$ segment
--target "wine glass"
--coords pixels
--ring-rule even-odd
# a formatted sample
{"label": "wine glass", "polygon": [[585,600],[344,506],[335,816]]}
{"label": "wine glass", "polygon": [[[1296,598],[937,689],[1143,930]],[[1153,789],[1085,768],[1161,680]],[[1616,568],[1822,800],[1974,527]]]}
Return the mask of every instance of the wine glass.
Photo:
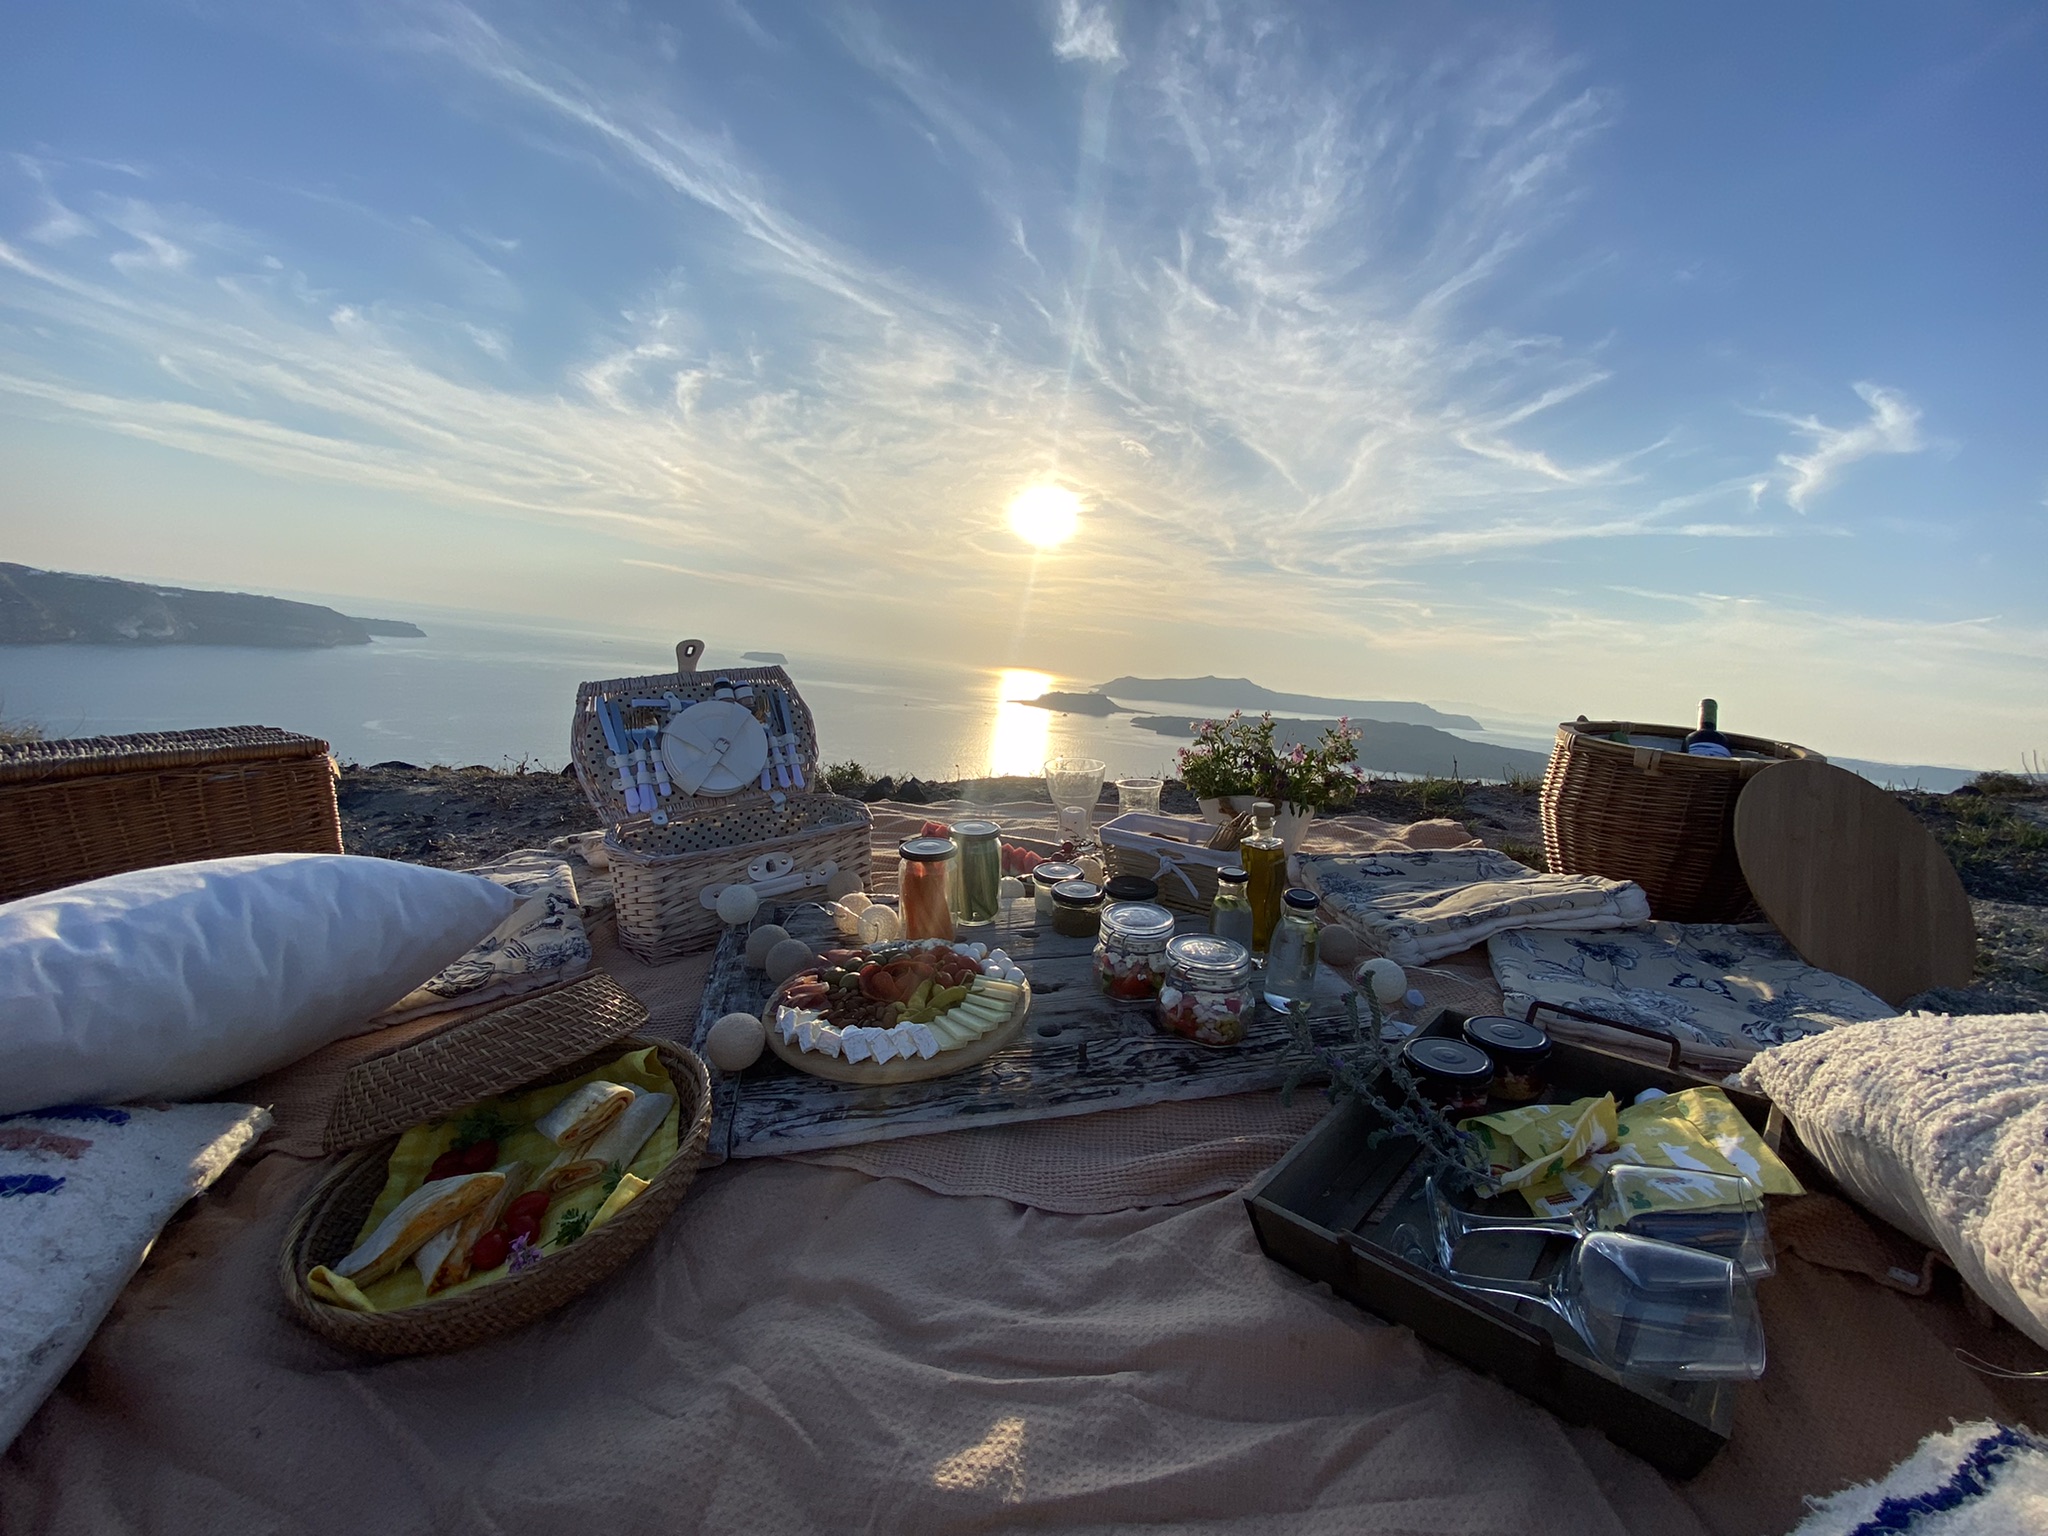
{"label": "wine glass", "polygon": [[1075,841],[1084,841],[1088,824],[1085,818],[1092,810],[1100,793],[1107,766],[1100,760],[1062,757],[1049,760],[1043,765],[1047,791],[1057,813],[1076,806],[1082,809],[1084,837]]}
{"label": "wine glass", "polygon": [[1493,1216],[1455,1206],[1432,1177],[1425,1186],[1435,1229],[1435,1249],[1443,1269],[1456,1272],[1456,1249],[1467,1238],[1484,1231],[1531,1231],[1583,1237],[1598,1231],[1618,1231],[1714,1253],[1734,1263],[1744,1278],[1752,1283],[1775,1273],[1775,1256],[1761,1195],[1745,1178],[1708,1171],[1617,1163],[1610,1165],[1588,1199],[1568,1217],[1545,1219],[1524,1215]]}
{"label": "wine glass", "polygon": [[[1729,1259],[1700,1250],[1619,1231],[1592,1231],[1575,1241],[1563,1264],[1548,1281],[1520,1280],[1444,1270],[1450,1280],[1469,1291],[1542,1305],[1563,1320],[1594,1358],[1617,1372],[1677,1381],[1757,1379],[1765,1368],[1765,1343],[1754,1291]],[[1437,1269],[1412,1226],[1402,1226],[1395,1234],[1411,1258]]]}

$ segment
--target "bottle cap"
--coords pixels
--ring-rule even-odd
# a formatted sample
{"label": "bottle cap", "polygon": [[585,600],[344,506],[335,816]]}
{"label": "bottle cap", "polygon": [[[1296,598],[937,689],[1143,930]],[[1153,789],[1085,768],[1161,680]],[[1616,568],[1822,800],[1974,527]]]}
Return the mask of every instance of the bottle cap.
{"label": "bottle cap", "polygon": [[1314,912],[1319,904],[1319,896],[1313,891],[1299,887],[1291,888],[1285,892],[1283,899],[1287,906],[1297,911]]}
{"label": "bottle cap", "polygon": [[1220,884],[1243,884],[1248,883],[1248,872],[1240,866],[1229,866],[1218,870],[1217,877]]}
{"label": "bottle cap", "polygon": [[1264,800],[1256,800],[1251,811],[1255,817],[1263,815],[1269,817],[1276,815],[1276,807],[1272,802]]}

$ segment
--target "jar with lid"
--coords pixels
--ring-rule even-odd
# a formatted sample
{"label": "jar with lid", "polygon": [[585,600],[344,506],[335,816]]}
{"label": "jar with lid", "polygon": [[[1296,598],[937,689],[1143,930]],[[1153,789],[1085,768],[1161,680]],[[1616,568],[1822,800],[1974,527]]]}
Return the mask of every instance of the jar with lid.
{"label": "jar with lid", "polygon": [[1491,1090],[1494,1098],[1514,1102],[1529,1102],[1539,1098],[1549,1087],[1548,1062],[1553,1047],[1547,1032],[1537,1025],[1504,1016],[1477,1016],[1467,1019],[1462,1031],[1465,1041],[1486,1053],[1493,1063],[1495,1074]]}
{"label": "jar with lid", "polygon": [[1158,998],[1158,1021],[1164,1030],[1207,1045],[1224,1046],[1240,1043],[1254,1010],[1252,986],[1253,965],[1248,947],[1233,940],[1212,935],[1188,934],[1174,938],[1167,944],[1167,978]]}
{"label": "jar with lid", "polygon": [[1091,938],[1098,933],[1103,904],[1101,888],[1092,882],[1075,879],[1062,882],[1052,888],[1053,910],[1052,926],[1055,933],[1064,937]]}
{"label": "jar with lid", "polygon": [[954,824],[953,837],[959,849],[959,879],[960,899],[956,915],[961,924],[972,927],[987,925],[995,920],[1000,910],[1001,859],[1000,830],[995,822],[983,820],[965,820]]}
{"label": "jar with lid", "polygon": [[1104,883],[1105,900],[1110,903],[1129,902],[1157,902],[1160,887],[1155,880],[1143,876],[1128,874],[1120,874],[1109,877]]}
{"label": "jar with lid", "polygon": [[1103,907],[1093,965],[1099,991],[1110,998],[1123,1001],[1151,1001],[1158,996],[1167,969],[1166,950],[1175,930],[1175,918],[1166,908],[1147,902],[1116,902]]}
{"label": "jar with lid", "polygon": [[1268,1006],[1283,1014],[1305,1008],[1312,998],[1316,979],[1319,932],[1316,916],[1319,899],[1316,893],[1302,887],[1285,891],[1282,914],[1274,928],[1269,941],[1263,989]]}
{"label": "jar with lid", "polygon": [[1438,1036],[1424,1036],[1410,1039],[1402,1049],[1402,1061],[1412,1075],[1422,1096],[1449,1115],[1483,1112],[1494,1076],[1494,1064],[1485,1052],[1465,1041]]}
{"label": "jar with lid", "polygon": [[1218,871],[1216,895],[1211,914],[1211,931],[1215,936],[1228,939],[1250,949],[1253,931],[1253,919],[1247,891],[1248,874],[1241,866],[1228,866]]}
{"label": "jar with lid", "polygon": [[1082,879],[1082,871],[1077,864],[1045,860],[1034,868],[1031,877],[1034,900],[1034,917],[1038,926],[1047,927],[1052,925],[1054,918],[1053,890],[1059,883]]}
{"label": "jar with lid", "polygon": [[951,941],[956,935],[948,883],[958,850],[950,837],[915,837],[900,843],[899,903],[905,939],[935,938]]}

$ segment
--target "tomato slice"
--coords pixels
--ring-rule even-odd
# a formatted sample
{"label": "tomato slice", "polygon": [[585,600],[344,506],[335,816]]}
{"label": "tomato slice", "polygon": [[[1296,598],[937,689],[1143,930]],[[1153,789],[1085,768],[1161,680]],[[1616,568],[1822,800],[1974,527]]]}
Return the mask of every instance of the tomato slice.
{"label": "tomato slice", "polygon": [[511,1236],[502,1225],[483,1233],[472,1246],[469,1256],[472,1272],[482,1272],[497,1268],[505,1262],[509,1251]]}
{"label": "tomato slice", "polygon": [[536,1223],[543,1219],[551,1202],[550,1196],[544,1191],[533,1191],[521,1195],[510,1202],[506,1208],[504,1219],[508,1223],[519,1220],[530,1219]]}

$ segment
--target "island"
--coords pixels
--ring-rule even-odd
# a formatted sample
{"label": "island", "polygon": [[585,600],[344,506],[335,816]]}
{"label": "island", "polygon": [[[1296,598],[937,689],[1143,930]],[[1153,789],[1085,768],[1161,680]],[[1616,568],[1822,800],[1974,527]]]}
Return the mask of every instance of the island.
{"label": "island", "polygon": [[1481,730],[1481,723],[1467,715],[1449,713],[1413,701],[1351,700],[1279,692],[1262,687],[1245,678],[1144,678],[1125,676],[1097,685],[1093,691],[1104,696],[1203,707],[1222,712],[1240,708],[1248,713],[1283,711],[1429,726],[1444,730]]}
{"label": "island", "polygon": [[423,630],[398,620],[358,620],[321,605],[243,593],[174,588],[0,562],[0,645],[81,644],[136,646],[187,644],[307,649],[371,644],[373,634],[423,638]]}
{"label": "island", "polygon": [[[1545,753],[1475,742],[1429,726],[1354,717],[1349,724],[1361,734],[1355,761],[1369,772],[1503,781],[1542,774],[1548,762]],[[1277,719],[1275,741],[1282,748],[1315,742],[1338,721],[1331,719]],[[1130,721],[1133,727],[1166,736],[1193,738],[1198,722],[1185,716],[1139,716]]]}
{"label": "island", "polygon": [[1030,699],[1010,701],[1063,714],[1076,714],[1101,717],[1132,711],[1099,692],[1079,693],[1052,691]]}
{"label": "island", "polygon": [[750,651],[741,654],[742,660],[763,665],[787,665],[787,659],[784,654],[776,651]]}

